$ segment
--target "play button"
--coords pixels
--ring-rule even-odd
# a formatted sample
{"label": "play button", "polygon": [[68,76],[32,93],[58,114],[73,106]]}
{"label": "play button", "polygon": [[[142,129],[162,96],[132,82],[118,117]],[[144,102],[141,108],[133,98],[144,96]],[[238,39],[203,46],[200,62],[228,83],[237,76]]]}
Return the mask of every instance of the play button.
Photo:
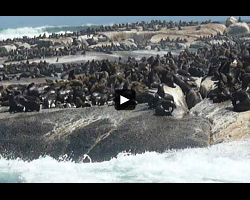
{"label": "play button", "polygon": [[120,104],[123,104],[129,101],[129,99],[121,95],[120,96]]}
{"label": "play button", "polygon": [[115,106],[116,110],[134,110],[136,106],[136,94],[134,90],[116,90],[115,93],[115,97],[114,102],[115,100]]}

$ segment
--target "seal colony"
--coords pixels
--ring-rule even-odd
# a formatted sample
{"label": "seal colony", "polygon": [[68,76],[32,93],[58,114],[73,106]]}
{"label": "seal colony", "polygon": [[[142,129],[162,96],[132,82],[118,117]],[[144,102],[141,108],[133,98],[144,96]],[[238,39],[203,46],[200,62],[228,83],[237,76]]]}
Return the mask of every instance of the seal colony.
{"label": "seal colony", "polygon": [[[0,88],[0,106],[9,106],[9,112],[13,113],[17,112],[40,111],[40,106],[42,109],[59,108],[78,108],[96,106],[111,105],[117,89],[132,89],[136,91],[137,100],[138,104],[147,103],[150,109],[155,109],[155,115],[162,116],[171,116],[173,112],[177,107],[176,100],[171,94],[164,90],[164,86],[172,88],[180,87],[186,102],[187,108],[190,109],[207,97],[215,103],[219,103],[231,100],[234,111],[239,112],[244,112],[250,110],[250,92],[249,88],[250,78],[250,50],[249,43],[242,39],[242,35],[231,36],[226,33],[197,38],[196,42],[203,41],[205,45],[192,52],[187,48],[178,55],[173,55],[170,51],[162,57],[160,55],[148,57],[144,57],[138,60],[130,56],[127,60],[120,58],[114,61],[106,60],[94,60],[83,63],[74,63],[58,65],[50,65],[45,60],[38,63],[26,61],[27,62],[4,64],[0,70],[1,80],[5,81],[14,79],[19,80],[23,78],[33,78],[35,82],[28,85],[24,85],[18,84]],[[32,39],[23,37],[23,41],[32,43],[45,41],[46,35]],[[57,80],[46,79],[46,83],[36,84],[35,78],[57,77]],[[2,44],[8,44],[8,45],[21,39],[10,40],[2,41]],[[161,39],[159,43],[161,47],[171,40],[168,38],[165,40]],[[164,27],[164,23],[160,21],[152,21],[153,25],[158,24]],[[113,43],[108,51],[118,50]],[[60,39],[58,35],[54,34],[48,39]],[[181,42],[188,42],[177,37],[176,41]],[[181,30],[182,23],[180,22],[177,29]],[[176,24],[166,28],[175,28]],[[87,30],[86,35],[93,33]],[[10,51],[10,54],[15,53],[15,51]],[[202,27],[198,26],[197,31]],[[73,33],[74,36],[80,33]],[[55,57],[59,54],[53,54]]]}
{"label": "seal colony", "polygon": [[[46,83],[38,84],[32,83],[28,85],[11,85],[5,88],[1,86],[1,105],[10,107],[9,112],[22,112],[24,107],[26,111],[40,111],[40,105],[45,109],[56,108],[88,107],[97,105],[100,106],[107,104],[111,104],[114,97],[115,90],[120,89],[132,89],[136,91],[138,103],[148,103],[149,108],[155,109],[155,115],[170,115],[176,109],[175,100],[173,96],[164,90],[164,85],[173,88],[180,87],[185,97],[188,109],[192,108],[204,98],[210,98],[214,103],[218,103],[231,100],[235,111],[240,112],[250,110],[249,97],[250,92],[249,89],[250,77],[248,71],[248,55],[237,54],[237,46],[231,46],[230,51],[226,54],[220,54],[221,46],[213,46],[212,50],[199,49],[198,53],[192,53],[186,50],[177,56],[174,56],[170,53],[162,57],[158,55],[155,57],[143,58],[137,62],[133,57],[127,60],[111,61],[107,60],[97,61],[93,61],[82,64],[75,64],[69,65],[68,72],[62,76],[62,79],[54,81],[47,79]],[[209,88],[206,86],[210,85],[206,82],[211,82],[216,86]],[[201,84],[197,84],[197,79],[202,79]],[[3,75],[5,81],[8,75]],[[211,61],[217,59],[216,64]],[[218,53],[218,57],[212,56]],[[158,90],[154,94],[152,90]]]}
{"label": "seal colony", "polygon": [[[42,34],[36,37],[30,38],[28,37],[8,39],[0,41],[0,57],[7,57],[6,62],[19,61],[36,58],[39,59],[43,59],[49,57],[58,57],[68,55],[84,54],[89,51],[95,51],[110,54],[115,51],[125,51],[145,49],[159,49],[160,44],[156,45],[148,40],[154,35],[160,33],[166,33],[177,30],[181,30],[186,28],[193,27],[197,30],[196,26],[204,26],[212,22],[210,21],[206,21],[199,24],[198,22],[177,22],[161,20],[153,20],[150,22],[144,22],[117,24],[110,26],[105,26],[89,27],[83,30],[70,33],[60,34],[53,33],[50,35]],[[182,44],[187,42],[188,38],[173,38],[161,43],[161,47],[166,46],[170,48],[176,47],[177,48],[183,48]],[[213,33],[217,33],[213,30],[214,26],[209,29]],[[132,37],[127,37],[128,34]]]}
{"label": "seal colony", "polygon": [[[99,37],[101,41],[75,52],[86,59],[75,62],[60,62],[70,57],[53,55],[54,63],[44,59],[26,59],[16,62],[9,62],[7,57],[3,58],[0,68],[0,109],[1,137],[0,154],[8,157],[11,152],[14,156],[29,160],[37,158],[42,155],[50,155],[57,158],[65,154],[79,163],[87,154],[94,162],[108,160],[116,156],[121,152],[142,153],[146,151],[152,151],[163,152],[167,149],[173,149],[192,147],[203,147],[223,141],[234,140],[241,138],[249,138],[249,126],[250,96],[249,83],[250,49],[248,35],[242,27],[233,31],[234,35],[229,34],[225,25],[208,22],[182,26],[168,27],[161,27],[162,21],[153,21],[155,27],[159,22],[161,28],[168,28],[170,35],[152,30],[139,31],[140,34],[145,33],[144,41],[140,44],[146,48],[155,50],[143,50],[148,52],[149,56],[133,56],[133,51],[116,53],[120,43],[131,45],[138,42],[132,30],[111,31],[107,27],[100,33],[111,38],[119,37],[123,34],[124,38],[113,43],[103,42],[105,36]],[[115,111],[113,101],[116,89],[135,89],[137,106],[134,111]],[[98,51],[105,50],[106,46],[112,54],[87,60],[90,49]],[[41,36],[44,45],[48,40],[55,41],[61,40],[64,36],[53,34],[53,37]],[[215,29],[216,34],[212,34],[206,28],[214,25],[220,27],[225,26],[225,30]],[[176,47],[183,43],[186,47],[178,54],[168,48]],[[2,45],[9,45],[22,39],[3,41]],[[237,25],[237,20],[231,20],[231,24],[227,23],[228,28]],[[130,56],[119,56],[123,53]],[[65,38],[73,35],[65,34]],[[190,48],[192,44],[196,49]]]}

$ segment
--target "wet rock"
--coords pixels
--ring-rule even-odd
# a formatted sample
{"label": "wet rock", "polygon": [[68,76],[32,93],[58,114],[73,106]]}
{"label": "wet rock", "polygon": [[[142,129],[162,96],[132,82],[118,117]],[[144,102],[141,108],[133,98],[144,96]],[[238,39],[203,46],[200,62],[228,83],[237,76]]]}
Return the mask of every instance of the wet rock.
{"label": "wet rock", "polygon": [[149,151],[163,152],[167,149],[175,149],[191,147],[202,147],[207,146],[211,128],[208,120],[193,117],[182,119],[177,119],[174,117],[160,117],[154,116],[154,111],[148,109],[148,105],[140,105],[133,111],[117,111],[112,107],[107,106],[99,107],[76,109],[52,110],[43,110],[39,113],[20,113],[11,115],[8,113],[1,114],[0,123],[0,154],[9,157],[19,157],[25,160],[31,160],[39,158],[39,156],[49,155],[57,159],[65,155],[69,158],[75,161],[82,161],[88,154],[93,162],[108,160],[123,151],[135,153],[139,153]]}
{"label": "wet rock", "polygon": [[143,113],[143,115],[131,118],[123,122],[115,129],[114,129],[106,139],[101,141],[90,151],[88,155],[93,159],[97,161],[101,161],[108,160],[113,157],[117,156],[121,152],[129,152],[133,154],[142,153],[149,151],[154,151],[162,153],[168,149],[182,149],[192,147],[206,147],[208,144],[208,137],[210,133],[210,123],[206,120],[201,120],[197,118],[176,119],[169,117],[157,117],[150,114]]}

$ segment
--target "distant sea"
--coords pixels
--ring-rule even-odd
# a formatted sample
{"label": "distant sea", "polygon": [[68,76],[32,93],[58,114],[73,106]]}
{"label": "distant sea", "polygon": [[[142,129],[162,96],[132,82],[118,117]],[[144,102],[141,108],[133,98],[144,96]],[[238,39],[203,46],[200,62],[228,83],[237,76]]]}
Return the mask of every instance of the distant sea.
{"label": "distant sea", "polygon": [[[103,25],[111,25],[115,23],[128,23],[146,21],[144,22],[149,22],[152,20],[181,21],[200,21],[198,22],[209,20],[224,23],[229,16],[0,16],[0,40],[9,39],[7,38],[13,39],[13,38],[26,36],[31,37],[37,36],[41,34],[62,33],[68,32],[79,31],[85,29],[90,26]],[[243,16],[240,18],[244,21],[250,21],[250,16]],[[235,18],[239,18],[239,16],[234,16]]]}
{"label": "distant sea", "polygon": [[[213,21],[224,21],[230,16],[0,16],[0,28],[12,28],[29,27],[52,26],[79,26],[91,24],[104,24],[123,23],[130,22],[145,21],[149,21],[157,19],[157,20],[178,21],[180,20],[185,21],[203,21],[211,19]],[[250,16],[241,16],[242,20],[250,20]],[[239,16],[233,16],[238,18]]]}

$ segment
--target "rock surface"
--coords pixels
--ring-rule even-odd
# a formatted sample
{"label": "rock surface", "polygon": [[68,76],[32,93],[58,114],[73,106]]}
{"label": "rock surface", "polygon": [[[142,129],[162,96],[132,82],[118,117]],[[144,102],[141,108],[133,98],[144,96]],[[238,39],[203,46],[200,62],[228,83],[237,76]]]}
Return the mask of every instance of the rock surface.
{"label": "rock surface", "polygon": [[11,115],[8,113],[1,113],[0,122],[0,154],[9,157],[20,157],[23,159],[32,160],[44,155],[49,155],[56,158],[66,155],[75,161],[82,161],[85,155],[89,155],[94,162],[109,160],[121,152],[142,153],[148,151],[152,151],[163,152],[167,149],[181,149],[189,147],[207,147],[211,128],[209,121],[195,117],[189,117],[182,119],[177,119],[173,117],[160,117],[154,116],[154,110],[148,110],[147,105],[140,105],[133,111],[117,111],[112,107],[106,106],[102,107],[78,109],[48,110],[43,110],[38,113],[23,113]]}
{"label": "rock surface", "polygon": [[200,25],[200,30],[197,30],[197,26],[192,26],[182,27],[182,30],[163,30],[155,32],[154,31],[154,36],[152,37],[150,41],[153,43],[157,43],[160,42],[161,39],[165,39],[169,37],[171,39],[178,39],[176,38],[184,39],[184,38],[188,40],[187,45],[189,45],[195,41],[195,39],[199,38],[201,36],[206,36],[215,35],[218,33],[223,34],[226,28],[226,26],[222,24],[215,24],[212,23],[208,24]]}
{"label": "rock surface", "polygon": [[184,39],[184,38],[188,40],[189,41],[185,44],[188,46],[198,38],[201,36],[204,36],[217,35],[218,33],[223,34],[226,28],[227,27],[223,24],[210,23],[208,24],[204,24],[200,25],[200,30],[197,30],[197,26],[190,26],[182,27],[182,30],[173,29],[169,29],[163,28],[161,30],[155,31],[139,31],[135,30],[118,32],[120,31],[104,32],[102,33],[108,37],[108,38],[112,39],[112,42],[119,42],[126,39],[132,38],[138,41],[141,40],[141,41],[150,40],[150,42],[154,44],[158,43],[162,40],[160,39],[166,39],[168,36],[170,39],[174,39],[176,40],[177,38]]}
{"label": "rock surface", "polygon": [[209,47],[209,45],[204,42],[200,41],[194,41],[191,45],[190,43],[190,48],[198,48]]}
{"label": "rock surface", "polygon": [[229,35],[238,35],[245,34],[249,33],[250,29],[247,23],[243,22],[244,23],[235,23],[231,25],[226,29],[228,30],[226,30]]}
{"label": "rock surface", "polygon": [[[0,155],[4,155],[7,157],[20,157],[25,160],[33,160],[45,155],[49,155],[57,159],[64,155],[76,162],[84,160],[86,154],[89,155],[93,162],[98,162],[109,160],[117,155],[121,152],[142,153],[148,151],[164,152],[167,149],[183,149],[189,147],[205,147],[218,143],[249,139],[250,137],[250,111],[241,113],[232,112],[232,105],[230,101],[218,104],[213,104],[211,100],[206,99],[198,104],[187,113],[183,104],[181,94],[175,96],[179,108],[173,113],[175,117],[160,117],[154,116],[154,111],[148,109],[148,105],[138,105],[135,111],[117,111],[112,107],[106,106],[80,109],[44,110],[38,113],[29,113],[11,114],[2,111],[0,114]],[[171,93],[170,89],[166,88],[164,89]],[[185,111],[185,115],[181,114]]]}
{"label": "rock surface", "polygon": [[249,139],[250,137],[250,111],[246,112],[239,113],[232,111],[233,107],[231,102],[229,101],[222,103],[217,104],[213,104],[211,100],[205,99],[201,103],[197,104],[194,108],[192,108],[190,112],[191,116],[200,117],[204,119],[208,119],[212,125],[210,143],[215,144],[223,142],[228,142]]}
{"label": "rock surface", "polygon": [[225,22],[226,27],[228,27],[233,24],[237,23],[238,20],[235,18],[231,16],[232,17],[230,17],[226,20],[226,24]]}

